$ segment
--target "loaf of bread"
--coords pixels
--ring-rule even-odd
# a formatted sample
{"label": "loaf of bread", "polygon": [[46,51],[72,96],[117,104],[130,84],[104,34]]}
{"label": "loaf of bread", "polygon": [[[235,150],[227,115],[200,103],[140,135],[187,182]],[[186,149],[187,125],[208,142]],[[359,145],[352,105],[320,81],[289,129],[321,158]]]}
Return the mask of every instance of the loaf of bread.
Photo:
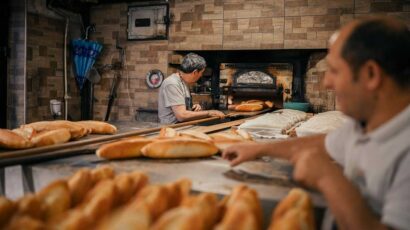
{"label": "loaf of bread", "polygon": [[240,104],[235,107],[235,111],[246,112],[248,112],[259,111],[263,109],[263,104]]}
{"label": "loaf of bread", "polygon": [[265,101],[264,104],[265,107],[268,108],[273,108],[274,104],[272,101]]}
{"label": "loaf of bread", "polygon": [[272,221],[269,230],[294,229],[301,229],[312,230],[316,229],[315,226],[312,202],[307,192],[301,189],[295,188],[290,191],[286,198],[283,199],[277,206],[274,211],[272,217]]}
{"label": "loaf of bread", "polygon": [[214,155],[218,152],[218,148],[211,142],[197,139],[187,138],[175,138],[169,139],[159,140],[151,143],[143,147],[141,151],[143,155],[148,157],[155,158],[185,158],[206,157]]}
{"label": "loaf of bread", "polygon": [[69,141],[71,139],[71,135],[69,130],[64,128],[60,128],[60,129],[51,130],[47,130],[39,133],[33,136],[31,140],[34,146],[38,147],[64,143]]}
{"label": "loaf of bread", "polygon": [[31,141],[23,136],[22,136],[17,133],[10,130],[4,129],[0,129],[0,148],[13,149],[23,149],[32,147],[33,145]]}
{"label": "loaf of bread", "polygon": [[97,156],[98,156],[105,159],[121,159],[137,157],[141,156],[142,153],[141,150],[144,146],[152,142],[152,139],[149,139],[141,137],[131,137],[133,138],[129,138],[122,140],[102,145],[96,151]]}
{"label": "loaf of bread", "polygon": [[225,206],[225,213],[221,223],[218,224],[215,229],[217,230],[244,229],[257,230],[262,228],[262,209],[256,191],[250,188],[245,185],[237,185],[233,190],[231,194],[227,200]]}
{"label": "loaf of bread", "polygon": [[183,137],[194,138],[205,140],[211,141],[213,139],[206,134],[202,132],[195,130],[184,130],[180,132],[179,131],[179,136]]}
{"label": "loaf of bread", "polygon": [[31,127],[23,127],[25,128],[21,128],[13,129],[12,131],[25,138],[29,140],[31,140],[33,136],[37,134],[37,132]]}
{"label": "loaf of bread", "polygon": [[42,204],[40,208],[44,211],[44,221],[51,221],[61,215],[71,207],[71,197],[67,182],[64,180],[55,181],[39,191],[37,195]]}
{"label": "loaf of bread", "polygon": [[90,120],[85,120],[87,121],[78,121],[74,123],[84,127],[85,128],[91,130],[91,133],[96,134],[114,134],[117,132],[117,128],[115,126],[108,123],[107,122]]}
{"label": "loaf of bread", "polygon": [[241,102],[241,104],[257,104],[264,105],[264,101],[255,99],[251,100]]}
{"label": "loaf of bread", "polygon": [[71,139],[77,139],[82,137],[88,134],[88,129],[87,129],[80,125],[70,121],[62,120],[57,120],[55,121],[44,121],[36,122],[28,124],[21,126],[21,128],[31,127],[37,131],[35,132],[40,132],[48,130],[53,130],[58,129],[65,128],[69,130],[71,135]]}
{"label": "loaf of bread", "polygon": [[14,202],[4,197],[0,196],[0,229],[4,229],[3,228],[9,221],[11,217],[14,213],[16,210],[16,206]]}
{"label": "loaf of bread", "polygon": [[159,133],[158,137],[161,138],[171,138],[176,137],[178,136],[178,132],[174,129],[169,127],[162,127]]}

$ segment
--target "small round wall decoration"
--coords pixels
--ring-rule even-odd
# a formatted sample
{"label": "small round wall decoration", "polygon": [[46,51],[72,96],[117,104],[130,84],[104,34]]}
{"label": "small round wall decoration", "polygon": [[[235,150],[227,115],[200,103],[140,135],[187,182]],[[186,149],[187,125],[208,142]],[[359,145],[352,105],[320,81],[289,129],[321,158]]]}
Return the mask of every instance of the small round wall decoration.
{"label": "small round wall decoration", "polygon": [[146,82],[149,88],[153,88],[152,89],[160,87],[164,79],[163,73],[159,70],[155,69],[149,71],[146,76]]}

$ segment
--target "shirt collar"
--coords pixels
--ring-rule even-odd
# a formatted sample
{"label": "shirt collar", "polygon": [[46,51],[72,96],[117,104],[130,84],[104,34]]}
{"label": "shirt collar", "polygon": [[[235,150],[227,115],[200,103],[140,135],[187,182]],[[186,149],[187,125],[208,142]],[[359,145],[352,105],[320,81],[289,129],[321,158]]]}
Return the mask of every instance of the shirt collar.
{"label": "shirt collar", "polygon": [[358,133],[358,140],[364,140],[373,139],[377,141],[385,141],[390,138],[399,133],[403,130],[408,126],[410,125],[410,105],[408,105],[404,110],[371,132],[367,134],[363,133],[363,128],[360,124],[359,122],[355,122],[355,128]]}

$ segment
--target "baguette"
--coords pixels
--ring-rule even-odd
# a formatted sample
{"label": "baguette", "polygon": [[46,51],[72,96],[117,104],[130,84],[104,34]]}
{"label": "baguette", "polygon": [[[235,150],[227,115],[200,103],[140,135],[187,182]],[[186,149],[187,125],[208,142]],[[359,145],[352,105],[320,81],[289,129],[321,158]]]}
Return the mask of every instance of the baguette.
{"label": "baguette", "polygon": [[207,157],[212,156],[218,152],[218,148],[212,143],[207,141],[196,139],[188,139],[182,138],[178,139],[174,138],[175,139],[170,139],[160,140],[153,142],[143,147],[141,151],[143,155],[148,157],[155,158],[184,158]]}
{"label": "baguette", "polygon": [[0,148],[13,149],[22,149],[29,148],[33,146],[32,142],[28,139],[23,136],[19,135],[19,134],[9,130],[5,129],[0,129]]}
{"label": "baguette", "polygon": [[293,229],[301,229],[312,230],[316,229],[314,219],[312,202],[307,192],[301,189],[295,188],[290,191],[286,198],[281,201],[277,206],[274,211],[272,217],[272,222],[268,230]]}
{"label": "baguette", "polygon": [[33,136],[37,133],[32,127],[24,127],[26,128],[21,128],[13,129],[12,131],[25,138],[29,140],[31,140]]}
{"label": "baguette", "polygon": [[60,129],[50,130],[41,132],[33,136],[31,140],[34,145],[34,146],[38,147],[64,143],[69,141],[71,137],[71,135],[68,129],[62,128]]}
{"label": "baguette", "polygon": [[74,123],[77,124],[87,129],[91,130],[91,133],[94,134],[113,134],[117,132],[117,128],[113,125],[110,124],[106,122],[90,120],[85,120],[87,121],[78,121]]}
{"label": "baguette", "polygon": [[58,129],[65,128],[69,130],[71,135],[71,139],[77,139],[82,137],[88,134],[88,130],[80,125],[70,121],[62,120],[57,120],[55,121],[43,121],[31,123],[26,125],[22,125],[21,128],[31,127],[37,131],[38,132],[49,130],[53,130]]}
{"label": "baguette", "polygon": [[240,104],[235,107],[235,111],[246,112],[248,112],[259,111],[263,109],[263,104]]}
{"label": "baguette", "polygon": [[152,142],[152,141],[153,140],[140,137],[131,137],[133,138],[129,138],[115,142],[105,144],[99,147],[96,152],[96,155],[100,157],[100,158],[109,159],[122,159],[129,158],[138,157],[142,155],[141,150],[144,146]]}
{"label": "baguette", "polygon": [[0,229],[1,229],[8,223],[10,219],[13,215],[16,210],[16,206],[15,203],[2,196],[0,196]]}
{"label": "baguette", "polygon": [[213,140],[208,135],[202,132],[194,130],[186,130],[179,132],[179,136],[183,137],[194,138],[210,141]]}
{"label": "baguette", "polygon": [[159,133],[159,138],[171,138],[176,137],[178,136],[178,132],[174,129],[169,127],[162,127]]}
{"label": "baguette", "polygon": [[51,221],[55,218],[62,214],[66,211],[71,207],[71,198],[70,193],[67,182],[64,180],[57,180],[50,184],[46,187],[41,190],[37,195],[42,204],[42,206],[44,209],[44,219],[47,221]]}

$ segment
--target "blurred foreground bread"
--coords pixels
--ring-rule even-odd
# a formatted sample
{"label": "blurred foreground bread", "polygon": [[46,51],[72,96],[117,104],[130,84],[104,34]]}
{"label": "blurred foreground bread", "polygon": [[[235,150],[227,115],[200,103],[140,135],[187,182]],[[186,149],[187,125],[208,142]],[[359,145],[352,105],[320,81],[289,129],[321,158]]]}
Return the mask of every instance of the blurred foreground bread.
{"label": "blurred foreground bread", "polygon": [[245,230],[258,230],[262,228],[262,210],[256,190],[250,188],[245,185],[237,185],[232,191],[231,195],[227,198],[225,206],[225,213],[221,222],[216,226],[215,230],[228,230],[232,229]]}
{"label": "blurred foreground bread", "polygon": [[20,135],[15,132],[5,129],[0,129],[0,148],[15,149],[20,149],[29,148],[33,146],[32,142],[28,139],[23,136]]}
{"label": "blurred foreground bread", "polygon": [[214,155],[218,152],[218,148],[211,142],[197,139],[189,138],[173,138],[171,139],[157,140],[145,146],[141,150],[144,156],[155,158],[185,158],[206,157]]}
{"label": "blurred foreground bread", "polygon": [[146,145],[152,142],[152,139],[149,139],[141,137],[131,137],[133,138],[129,138],[122,140],[106,144],[103,145],[98,148],[96,152],[97,156],[107,159],[122,159],[129,158],[138,157],[142,155],[141,149]]}
{"label": "blurred foreground bread", "polygon": [[313,211],[313,207],[312,202],[307,192],[301,189],[296,188],[291,190],[287,196],[278,204],[273,213],[272,218],[272,222],[268,230],[298,229],[315,230],[315,225]]}
{"label": "blurred foreground bread", "polygon": [[78,124],[89,130],[91,130],[91,133],[96,134],[113,134],[117,132],[117,128],[115,126],[108,123],[107,122],[90,120],[85,120],[87,121],[78,121],[74,123],[77,124]]}
{"label": "blurred foreground bread", "polygon": [[205,140],[209,140],[207,141],[213,140],[208,135],[202,132],[195,130],[186,130],[179,132],[179,136],[183,137],[194,138]]}

